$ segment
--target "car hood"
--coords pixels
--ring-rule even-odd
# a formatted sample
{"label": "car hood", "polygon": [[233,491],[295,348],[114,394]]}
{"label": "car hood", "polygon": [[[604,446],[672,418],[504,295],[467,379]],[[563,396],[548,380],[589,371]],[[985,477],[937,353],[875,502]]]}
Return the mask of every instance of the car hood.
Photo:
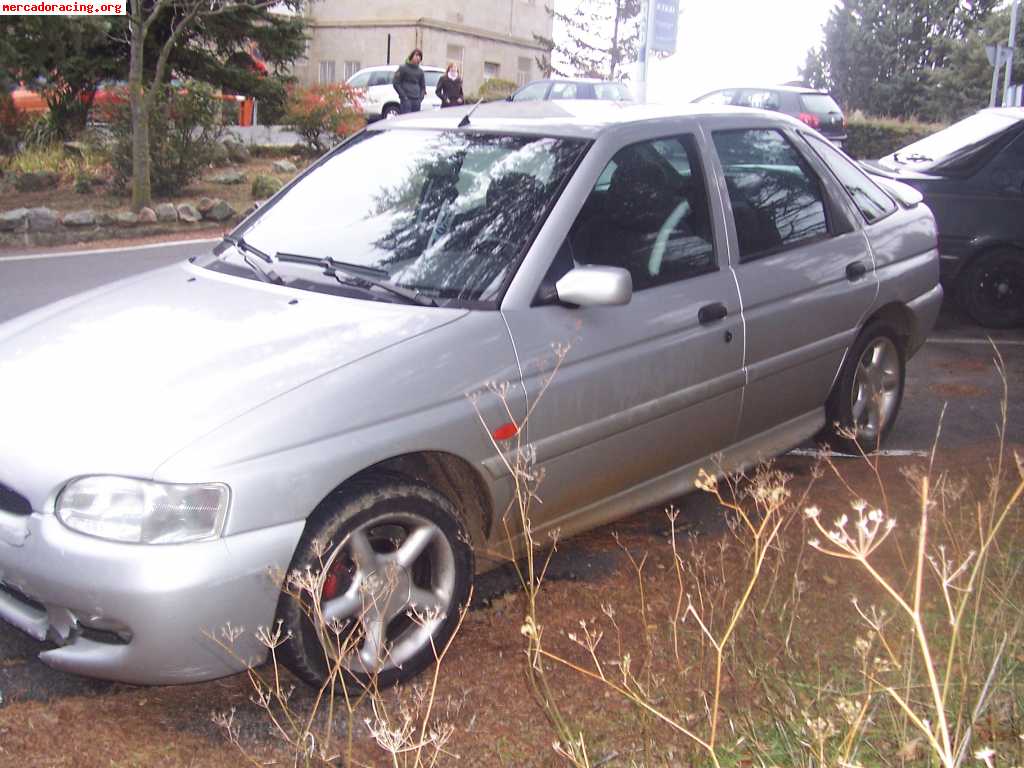
{"label": "car hood", "polygon": [[302,291],[214,273],[188,265],[175,265],[58,303],[0,325],[0,482],[37,493],[78,474],[110,473],[147,477],[166,459],[191,442],[244,413],[315,378],[458,319],[466,311],[351,299]]}

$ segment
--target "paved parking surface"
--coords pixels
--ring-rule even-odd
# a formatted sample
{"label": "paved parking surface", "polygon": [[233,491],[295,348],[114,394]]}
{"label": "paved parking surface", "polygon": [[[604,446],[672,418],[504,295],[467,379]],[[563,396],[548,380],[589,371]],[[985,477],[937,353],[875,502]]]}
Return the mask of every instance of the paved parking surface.
{"label": "paved parking surface", "polygon": [[[909,364],[907,385],[900,416],[885,450],[901,455],[925,455],[931,448],[945,407],[940,444],[943,454],[955,457],[955,453],[992,445],[1001,419],[1003,385],[995,369],[994,357],[1002,355],[1009,389],[1007,439],[1024,447],[1024,329],[990,334],[963,321],[951,312],[945,312],[933,337]],[[146,247],[76,256],[15,259],[0,257],[0,321],[67,294],[94,287],[115,278],[174,262],[202,249],[205,245],[196,244]],[[51,671],[34,657],[45,647],[0,622],[0,706],[21,699],[47,700],[61,696],[102,693],[120,686]],[[591,553],[582,559],[568,546],[553,565],[553,578],[585,579],[617,566],[618,558]],[[517,586],[513,575],[499,571],[484,578],[476,595],[484,602]],[[809,445],[792,460],[811,462]],[[692,508],[703,502],[692,496],[680,502]]]}

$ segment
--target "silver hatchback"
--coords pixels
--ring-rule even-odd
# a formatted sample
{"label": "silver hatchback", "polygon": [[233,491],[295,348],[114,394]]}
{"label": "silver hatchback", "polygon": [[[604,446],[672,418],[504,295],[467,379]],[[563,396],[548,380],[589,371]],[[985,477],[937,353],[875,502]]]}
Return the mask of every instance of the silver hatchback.
{"label": "silver hatchback", "polygon": [[[355,681],[372,674],[386,685],[417,673],[452,633],[473,578],[509,546],[502,520],[515,486],[496,448],[525,440],[544,475],[543,504],[533,508],[534,534],[579,532],[690,490],[701,466],[727,471],[776,455],[824,431],[871,448],[892,428],[902,396],[906,362],[932,329],[941,301],[934,220],[912,189],[869,178],[841,152],[797,120],[748,109],[688,107],[683,111],[590,102],[547,102],[450,110],[377,123],[325,156],[236,229],[208,255],[73,297],[0,325],[0,618],[55,646],[40,657],[58,669],[137,683],[175,683],[224,676],[265,657],[254,630],[281,620],[293,633],[283,655],[296,674],[315,685],[327,673],[315,633],[297,602],[281,598],[281,573],[318,566],[325,542],[344,543],[325,574],[318,609],[355,639],[343,664]],[[228,623],[246,629],[237,659],[225,654],[207,635]],[[480,419],[466,395],[502,382],[505,399],[479,398]],[[530,407],[529,434],[517,435]]]}

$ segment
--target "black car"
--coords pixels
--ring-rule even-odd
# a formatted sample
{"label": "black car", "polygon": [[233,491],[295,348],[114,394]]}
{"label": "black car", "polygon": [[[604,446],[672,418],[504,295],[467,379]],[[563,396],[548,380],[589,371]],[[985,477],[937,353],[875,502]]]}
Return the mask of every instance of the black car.
{"label": "black car", "polygon": [[628,102],[632,100],[632,94],[622,82],[591,79],[565,79],[553,78],[533,81],[525,85],[508,97],[508,101],[516,102],[550,100],[579,99]]}
{"label": "black car", "polygon": [[780,112],[795,117],[824,135],[835,144],[844,147],[847,140],[846,120],[839,106],[828,93],[798,86],[769,86],[765,87],[741,87],[716,90],[695,99],[693,103],[715,104],[747,107]]}
{"label": "black car", "polygon": [[869,171],[896,179],[918,189],[933,212],[937,223],[942,276],[948,295],[955,295],[964,311],[979,324],[991,328],[1006,328],[1024,324],[1024,108],[995,108],[982,111],[879,160],[865,164]]}

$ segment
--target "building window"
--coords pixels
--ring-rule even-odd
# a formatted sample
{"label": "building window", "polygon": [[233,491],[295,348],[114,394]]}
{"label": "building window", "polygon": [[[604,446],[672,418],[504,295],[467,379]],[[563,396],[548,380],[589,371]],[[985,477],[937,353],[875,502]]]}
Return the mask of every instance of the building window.
{"label": "building window", "polygon": [[495,62],[484,62],[484,79],[495,79],[500,77],[500,64]]}
{"label": "building window", "polygon": [[526,85],[531,79],[532,60],[528,57],[519,57],[518,61],[516,81],[519,86]]}
{"label": "building window", "polygon": [[346,81],[358,72],[361,68],[360,61],[345,61],[345,79]]}
{"label": "building window", "polygon": [[336,82],[335,61],[333,60],[322,60],[319,65],[319,84],[328,84]]}
{"label": "building window", "polygon": [[447,62],[454,62],[458,64],[461,70],[464,60],[464,47],[459,45],[449,44],[447,47]]}

